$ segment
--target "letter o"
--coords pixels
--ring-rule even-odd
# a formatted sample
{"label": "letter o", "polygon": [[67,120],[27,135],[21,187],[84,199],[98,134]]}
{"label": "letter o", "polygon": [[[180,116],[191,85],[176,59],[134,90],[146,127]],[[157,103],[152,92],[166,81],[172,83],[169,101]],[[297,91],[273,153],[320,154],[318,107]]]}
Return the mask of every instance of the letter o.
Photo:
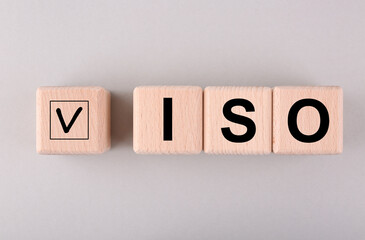
{"label": "letter o", "polygon": [[[302,99],[294,103],[292,107],[290,108],[288,116],[288,124],[289,130],[293,137],[299,141],[306,143],[311,143],[316,142],[322,139],[326,134],[328,130],[329,126],[329,114],[324,104],[317,100],[307,98],[309,99]],[[316,133],[310,135],[306,135],[300,132],[298,128],[297,121],[297,117],[299,112],[302,108],[308,106],[316,108],[319,113],[320,117],[320,124],[319,128]]]}

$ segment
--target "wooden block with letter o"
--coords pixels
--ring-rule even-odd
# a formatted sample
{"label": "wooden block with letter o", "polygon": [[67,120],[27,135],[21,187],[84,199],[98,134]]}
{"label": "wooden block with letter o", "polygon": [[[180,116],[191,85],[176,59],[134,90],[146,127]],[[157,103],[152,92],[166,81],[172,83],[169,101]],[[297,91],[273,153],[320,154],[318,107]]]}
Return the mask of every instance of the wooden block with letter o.
{"label": "wooden block with letter o", "polygon": [[133,147],[135,152],[140,153],[170,153],[195,154],[201,152],[202,148],[202,121],[203,117],[202,102],[202,88],[193,86],[143,86],[135,88],[133,96],[133,119]]}
{"label": "wooden block with letter o", "polygon": [[275,87],[273,91],[273,147],[274,153],[283,154],[336,154],[342,152],[343,144],[343,93],[341,87]]}
{"label": "wooden block with letter o", "polygon": [[221,154],[269,154],[272,150],[272,92],[271,88],[263,87],[207,87],[204,91],[204,151],[208,153]]}
{"label": "wooden block with letter o", "polygon": [[101,153],[110,148],[110,93],[101,87],[40,87],[37,91],[37,152],[44,154],[84,154]]}

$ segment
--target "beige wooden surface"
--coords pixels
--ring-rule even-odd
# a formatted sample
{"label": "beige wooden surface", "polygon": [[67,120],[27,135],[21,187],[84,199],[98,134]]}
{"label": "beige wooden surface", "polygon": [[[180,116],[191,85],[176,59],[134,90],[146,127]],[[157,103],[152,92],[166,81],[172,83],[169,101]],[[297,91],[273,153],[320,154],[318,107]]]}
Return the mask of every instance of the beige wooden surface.
{"label": "beige wooden surface", "polygon": [[[101,87],[40,87],[37,91],[37,95],[36,99],[37,103],[37,128],[36,132],[37,146],[37,152],[41,154],[86,154],[101,153],[109,149],[111,144],[110,133],[110,93]],[[80,106],[82,109],[80,113],[69,130],[69,132],[65,132],[61,124],[61,121],[55,110],[60,109],[66,126],[70,127],[69,123]]]}
{"label": "beige wooden surface", "polygon": [[[221,154],[267,154],[271,152],[272,148],[272,90],[267,87],[207,87],[204,91],[204,150],[206,153]],[[237,106],[232,108],[233,113],[244,116],[253,120],[256,127],[256,132],[253,138],[247,142],[239,143],[228,141],[222,134],[221,128],[225,127],[229,127],[232,133],[238,135],[246,134],[247,127],[230,121],[225,118],[223,114],[223,107],[226,102],[236,98],[241,98],[249,100],[255,108],[255,112],[247,112],[242,106]]]}
{"label": "beige wooden surface", "polygon": [[[273,149],[274,153],[283,154],[336,154],[342,152],[343,144],[343,93],[341,87],[275,87],[273,91]],[[322,139],[316,142],[310,143],[303,143],[294,138],[291,134],[288,127],[288,113],[293,104],[299,100],[305,98],[312,98],[318,100],[324,104],[328,111],[329,117],[329,126],[328,131]],[[314,134],[317,131],[320,124],[320,119],[318,111],[312,107],[304,107],[298,112],[297,122],[298,128],[303,134],[308,135]]]}
{"label": "beige wooden surface", "polygon": [[[202,90],[200,87],[192,86],[142,86],[134,89],[133,100],[133,147],[135,152],[140,153],[158,153],[175,154],[179,153],[188,154],[193,154],[200,153],[202,149],[202,120],[203,122]],[[163,141],[163,97],[172,97],[172,141]]]}

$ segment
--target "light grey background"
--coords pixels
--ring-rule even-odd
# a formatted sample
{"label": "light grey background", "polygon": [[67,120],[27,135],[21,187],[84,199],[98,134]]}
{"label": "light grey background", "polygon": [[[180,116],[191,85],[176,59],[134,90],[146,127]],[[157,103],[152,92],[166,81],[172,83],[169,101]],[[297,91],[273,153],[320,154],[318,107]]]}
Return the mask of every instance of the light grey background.
{"label": "light grey background", "polygon": [[[0,2],[0,86],[0,239],[228,239],[365,239],[365,234],[364,88],[365,62],[365,0],[245,1],[70,1],[19,1],[8,0]],[[216,155],[168,156],[164,155],[148,156],[134,154],[132,147],[132,90],[138,85],[248,85],[265,86],[288,85],[338,85],[344,88],[344,154],[334,156],[282,156],[278,155],[256,156],[249,155],[233,156]],[[35,153],[35,94],[37,86],[100,85],[112,91],[112,150],[102,155],[92,156],[40,156]]]}

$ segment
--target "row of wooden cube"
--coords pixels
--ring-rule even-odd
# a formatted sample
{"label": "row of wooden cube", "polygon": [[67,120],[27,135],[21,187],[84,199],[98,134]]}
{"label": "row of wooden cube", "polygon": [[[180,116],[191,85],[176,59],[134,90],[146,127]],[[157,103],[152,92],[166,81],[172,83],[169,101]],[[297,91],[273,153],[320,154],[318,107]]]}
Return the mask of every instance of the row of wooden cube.
{"label": "row of wooden cube", "polygon": [[[277,87],[273,89],[265,87],[208,87],[204,89],[204,95],[201,87],[137,87],[134,92],[134,150],[138,153],[199,153],[203,148],[206,153],[225,154],[267,154],[271,152],[286,154],[333,154],[342,152],[342,90],[338,87]],[[172,98],[172,141],[163,140],[164,123],[163,125],[164,111],[162,102],[164,98]],[[311,101],[322,104],[327,111],[329,120],[326,128],[325,117],[318,115],[322,111],[316,105],[311,107]],[[289,112],[295,103],[297,112],[293,112],[296,116],[289,121]],[[316,133],[320,134],[322,130],[322,135],[315,138]],[[300,100],[304,100],[301,106]]]}
{"label": "row of wooden cube", "polygon": [[[265,87],[208,87],[204,89],[194,86],[144,86],[135,88],[133,99],[133,147],[136,153],[159,154],[194,154],[203,151],[216,154],[267,154],[271,152],[282,154],[333,154],[342,152],[342,89],[338,87],[276,87],[272,89]],[[110,94],[102,88],[92,87],[51,87],[38,89],[37,98],[37,148],[40,153],[55,154],[100,153],[110,148]]]}

